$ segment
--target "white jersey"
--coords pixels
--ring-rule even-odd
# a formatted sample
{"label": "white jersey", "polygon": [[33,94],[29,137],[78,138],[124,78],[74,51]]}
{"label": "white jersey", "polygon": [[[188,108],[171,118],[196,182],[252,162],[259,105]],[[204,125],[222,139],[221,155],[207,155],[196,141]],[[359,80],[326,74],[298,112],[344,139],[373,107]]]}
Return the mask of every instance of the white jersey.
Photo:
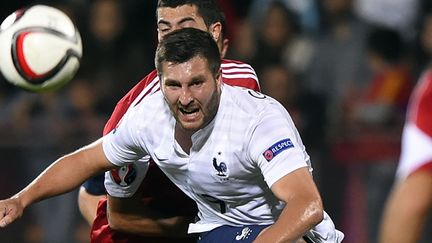
{"label": "white jersey", "polygon": [[[249,90],[224,85],[218,112],[214,120],[206,127],[195,133],[192,138],[193,144],[189,155],[183,151],[174,139],[175,121],[160,92],[151,96],[128,113],[116,131],[105,138],[104,147],[108,159],[119,167],[132,162],[146,155],[150,155],[164,172],[188,195],[199,202],[200,218],[203,222],[227,224],[231,225],[256,224],[272,224],[280,209],[274,208],[280,204],[269,188],[274,182],[295,169],[308,166],[309,158],[297,132],[288,114],[282,106],[272,99]],[[220,208],[219,201],[226,203],[225,210]],[[246,217],[251,211],[258,215]],[[265,203],[269,198],[273,205]],[[271,148],[275,150],[271,159]],[[238,203],[244,200],[244,205]],[[254,205],[247,205],[252,201]]]}
{"label": "white jersey", "polygon": [[[111,171],[105,173],[105,187],[109,195],[121,198],[130,197],[134,195],[140,186],[148,170],[148,163],[136,162],[135,164],[124,167]],[[129,107],[133,107],[140,102],[146,97],[160,91],[160,87],[159,78],[155,69],[145,77],[122,98],[118,103],[104,130],[104,135],[116,127],[117,127],[122,118]],[[248,64],[238,61],[226,59],[222,59],[221,66],[222,78],[222,82],[230,85],[242,87],[258,91],[261,89],[254,69]],[[147,162],[148,158],[142,158],[143,162]]]}
{"label": "white jersey", "polygon": [[[149,154],[156,163],[181,190],[197,202],[199,213],[199,221],[189,227],[189,233],[208,231],[222,225],[240,226],[250,224],[273,224],[285,205],[274,196],[270,188],[275,182],[287,174],[301,167],[308,167],[312,171],[309,156],[306,152],[299,135],[288,113],[278,102],[271,98],[251,90],[223,85],[220,104],[217,114],[211,123],[195,133],[192,137],[192,148],[187,154],[174,139],[175,120],[165,101],[161,92],[155,93],[133,108],[124,118],[120,126],[111,133],[104,137],[103,145],[106,156],[114,165],[123,166]],[[334,234],[334,224],[332,228],[328,234]]]}

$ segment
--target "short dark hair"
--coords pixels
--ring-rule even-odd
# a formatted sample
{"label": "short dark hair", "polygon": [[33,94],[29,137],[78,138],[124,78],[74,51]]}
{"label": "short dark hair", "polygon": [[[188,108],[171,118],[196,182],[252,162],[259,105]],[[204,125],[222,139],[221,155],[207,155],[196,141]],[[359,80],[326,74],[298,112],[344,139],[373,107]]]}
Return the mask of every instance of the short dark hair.
{"label": "short dark hair", "polygon": [[398,63],[403,56],[404,52],[404,43],[402,38],[398,32],[392,29],[386,27],[378,26],[373,28],[372,28],[367,39],[367,47],[369,51],[377,55],[378,55],[386,61],[390,63]]}
{"label": "short dark hair", "polygon": [[216,43],[210,34],[204,31],[193,28],[185,28],[176,30],[166,35],[160,42],[156,50],[155,65],[159,75],[163,75],[162,68],[162,62],[170,62],[176,64],[184,63],[195,57],[199,56],[205,58],[207,61],[208,66],[213,75],[216,77],[219,72],[221,61],[220,53]]}
{"label": "short dark hair", "polygon": [[[219,22],[223,25],[222,27],[222,31],[225,32],[225,18],[224,14],[214,0],[158,0],[157,9],[164,7],[174,8],[185,5],[189,5],[196,6],[198,13],[203,19],[208,29],[211,26],[209,25]],[[156,15],[157,17],[157,12]]]}

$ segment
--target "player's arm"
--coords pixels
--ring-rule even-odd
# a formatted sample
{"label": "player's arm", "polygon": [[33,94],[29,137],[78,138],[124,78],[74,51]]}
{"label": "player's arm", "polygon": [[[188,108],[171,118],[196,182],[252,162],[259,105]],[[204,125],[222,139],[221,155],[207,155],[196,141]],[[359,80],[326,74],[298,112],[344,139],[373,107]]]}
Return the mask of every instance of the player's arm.
{"label": "player's arm", "polygon": [[409,176],[406,179],[395,186],[389,198],[383,215],[383,219],[381,224],[379,242],[383,243],[388,242],[399,243],[418,242],[420,236],[427,217],[430,214],[432,206],[432,176],[431,171],[420,170]]}
{"label": "player's arm", "polygon": [[100,200],[106,197],[106,195],[105,194],[101,195],[95,195],[88,192],[84,186],[81,186],[78,195],[78,203],[79,209],[82,215],[89,225],[92,225],[95,218],[96,217],[97,207]]}
{"label": "player's arm", "polygon": [[164,216],[163,213],[149,208],[142,204],[141,197],[138,192],[137,194],[130,198],[117,198],[108,196],[108,218],[109,224],[112,229],[134,234],[145,236],[186,237],[188,226],[193,220],[193,217],[185,217],[181,216],[169,217]]}
{"label": "player's arm", "polygon": [[296,242],[324,219],[324,211],[320,195],[310,172],[309,162],[309,158],[302,143],[300,136],[287,112],[280,104],[274,103],[269,103],[259,116],[255,122],[257,124],[253,131],[249,140],[248,148],[252,161],[256,162],[260,169],[266,182],[269,186],[275,196],[286,204],[275,223],[266,229],[257,237],[256,242]]}
{"label": "player's arm", "polygon": [[285,207],[277,221],[271,226],[264,230],[257,238],[254,242],[295,242],[303,237],[307,231],[323,220],[323,208],[321,199],[317,188],[307,167],[303,167],[292,172],[286,175],[274,183],[271,188],[276,197],[285,202],[287,206]]}
{"label": "player's arm", "polygon": [[30,205],[41,200],[68,192],[79,186],[85,180],[97,174],[115,167],[105,156],[102,146],[102,138],[95,142],[76,151],[60,158],[51,165],[26,187],[14,196],[8,199],[0,201],[0,227],[4,227],[11,223],[22,215],[24,209]]}
{"label": "player's arm", "polygon": [[[106,194],[103,181],[104,181],[104,176],[101,174],[85,182],[81,187],[79,191],[78,198],[79,209],[82,215],[87,222],[92,225],[94,220],[96,216],[97,207],[100,200],[106,196]],[[155,71],[153,71],[137,83],[116,105],[111,115],[104,128],[103,134],[106,134],[116,127],[123,116],[126,112],[129,107],[135,99],[139,96],[141,92],[144,92],[146,87],[148,86],[152,87],[156,82],[155,79],[157,76]]]}
{"label": "player's arm", "polygon": [[193,221],[193,217],[186,217],[180,216],[170,217],[166,217],[163,212],[159,212],[152,208],[148,208],[142,201],[142,186],[131,198],[117,198],[108,195],[108,208],[107,206],[109,224],[112,229],[138,235],[147,236],[181,237],[187,236],[188,225]]}

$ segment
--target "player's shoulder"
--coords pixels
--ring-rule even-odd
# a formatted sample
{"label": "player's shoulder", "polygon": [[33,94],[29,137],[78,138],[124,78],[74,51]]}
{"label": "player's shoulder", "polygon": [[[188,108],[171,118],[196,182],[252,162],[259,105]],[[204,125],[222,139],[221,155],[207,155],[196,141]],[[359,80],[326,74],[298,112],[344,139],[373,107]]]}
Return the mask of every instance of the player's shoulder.
{"label": "player's shoulder", "polygon": [[158,74],[156,69],[154,69],[154,70],[150,72],[147,76],[143,78],[143,81],[148,85],[155,82],[155,81],[159,81],[159,79]]}
{"label": "player's shoulder", "polygon": [[226,59],[222,59],[221,64],[222,71],[223,70],[228,70],[236,68],[240,69],[237,71],[253,71],[255,74],[255,71],[251,65],[244,62],[238,60]]}
{"label": "player's shoulder", "polygon": [[281,109],[281,106],[276,100],[269,96],[257,91],[245,88],[232,86],[228,85],[224,85],[224,93],[226,89],[227,96],[230,97],[227,99],[231,106],[238,107],[235,109],[241,110],[248,114],[252,114],[255,115],[259,113],[270,111],[274,109]]}
{"label": "player's shoulder", "polygon": [[227,59],[222,59],[221,67],[223,82],[230,85],[243,87],[259,91],[260,89],[258,78],[254,69],[248,64],[238,61]]}
{"label": "player's shoulder", "polygon": [[132,96],[138,96],[142,91],[146,90],[146,86],[148,89],[156,85],[159,81],[158,75],[156,70],[154,70],[148,74],[142,79],[132,88],[130,92],[135,95]]}
{"label": "player's shoulder", "polygon": [[225,59],[222,59],[221,63],[224,64],[231,64],[229,63],[236,64],[247,64],[243,62],[238,60],[229,59],[223,58]]}
{"label": "player's shoulder", "polygon": [[412,94],[409,107],[407,114],[407,118],[408,122],[414,123],[416,126],[431,137],[432,137],[432,128],[430,125],[432,121],[432,68],[424,72],[421,76]]}
{"label": "player's shoulder", "polygon": [[420,88],[423,92],[427,92],[432,93],[432,68],[431,68],[422,73],[422,74],[419,81],[418,88],[419,90]]}
{"label": "player's shoulder", "polygon": [[148,74],[143,78],[124,96],[122,100],[126,101],[130,106],[132,104],[135,105],[141,101],[144,97],[150,94],[154,93],[159,90],[159,78],[156,70],[154,70]]}

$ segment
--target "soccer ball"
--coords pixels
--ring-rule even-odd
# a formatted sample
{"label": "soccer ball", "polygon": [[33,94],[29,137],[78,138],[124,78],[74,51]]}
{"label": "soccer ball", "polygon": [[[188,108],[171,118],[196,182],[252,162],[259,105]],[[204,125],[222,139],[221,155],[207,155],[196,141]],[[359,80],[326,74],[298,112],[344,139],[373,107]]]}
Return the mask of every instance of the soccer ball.
{"label": "soccer ball", "polygon": [[0,26],[0,70],[7,81],[17,86],[29,91],[38,92],[48,91],[60,88],[72,79],[76,73],[79,67],[82,54],[82,41],[78,30],[70,18],[64,13],[56,8],[44,5],[35,5],[28,8],[17,10],[6,18]]}

